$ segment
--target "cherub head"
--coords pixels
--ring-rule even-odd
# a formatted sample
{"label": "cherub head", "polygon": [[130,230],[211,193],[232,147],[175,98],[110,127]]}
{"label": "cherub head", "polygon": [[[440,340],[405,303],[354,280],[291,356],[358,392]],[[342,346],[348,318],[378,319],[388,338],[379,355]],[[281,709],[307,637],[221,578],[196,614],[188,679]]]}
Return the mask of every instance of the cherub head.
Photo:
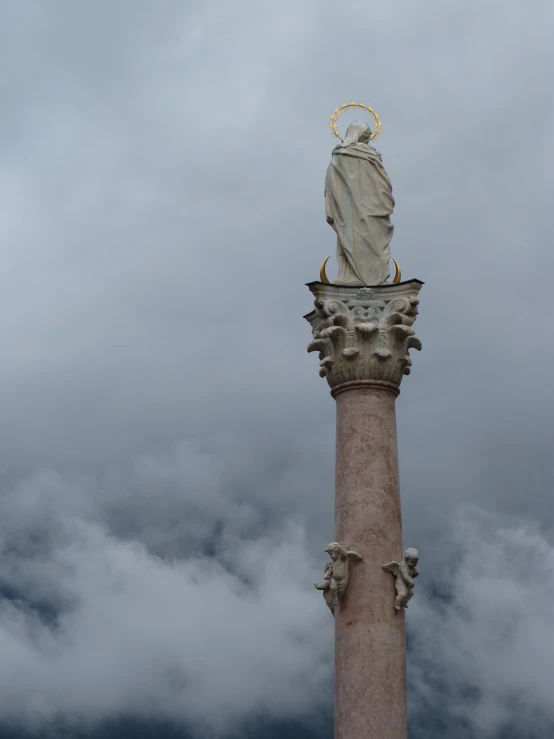
{"label": "cherub head", "polygon": [[408,548],[405,552],[404,557],[406,562],[412,566],[416,566],[418,562],[419,558],[419,551],[413,548]]}
{"label": "cherub head", "polygon": [[345,555],[343,542],[332,542],[326,547],[324,551],[329,554],[330,558],[335,562],[341,555]]}

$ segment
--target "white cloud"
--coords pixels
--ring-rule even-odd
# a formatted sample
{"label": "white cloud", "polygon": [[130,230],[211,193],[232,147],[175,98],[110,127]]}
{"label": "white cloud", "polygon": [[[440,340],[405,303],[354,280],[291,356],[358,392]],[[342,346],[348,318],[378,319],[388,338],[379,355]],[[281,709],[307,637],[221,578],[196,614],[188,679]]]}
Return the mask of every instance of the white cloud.
{"label": "white cloud", "polygon": [[[11,552],[0,565],[1,580],[21,590],[29,601],[5,600],[0,611],[0,693],[0,718],[41,726],[61,715],[77,722],[94,722],[125,713],[176,720],[219,735],[254,718],[304,717],[329,701],[331,665],[332,622],[326,607],[311,585],[317,566],[309,555],[302,530],[290,524],[270,536],[239,541],[221,553],[222,564],[213,559],[194,557],[176,560],[159,559],[135,541],[118,540],[100,526],[59,508],[56,520],[43,519],[44,530],[33,521],[34,539],[40,531],[47,539],[40,550]],[[12,500],[14,518],[30,523],[29,499]],[[46,603],[59,611],[53,623],[39,616]]]}
{"label": "white cloud", "polygon": [[[215,493],[222,488],[217,466],[185,444],[172,455],[138,461],[134,473],[139,496],[133,506],[131,490],[119,497],[120,511],[113,507],[116,485],[94,491],[95,481],[68,479],[49,471],[23,482],[2,497],[3,547],[0,576],[8,595],[0,610],[0,690],[5,697],[0,706],[0,718],[41,726],[62,716],[80,725],[127,714],[173,720],[218,737],[256,718],[302,718],[329,706],[332,669],[332,619],[311,584],[323,564],[310,550],[303,527],[282,520],[264,533],[253,510],[244,518],[243,503]],[[554,723],[549,687],[554,681],[554,654],[550,638],[554,599],[554,549],[537,527],[472,508],[460,508],[442,542],[422,548],[422,580],[407,615],[410,632],[410,704],[413,721],[439,711],[454,734],[462,719],[483,739],[492,738],[505,725],[528,731]],[[216,558],[199,555],[218,519],[227,521],[217,535]],[[133,525],[126,531],[118,529],[119,516],[134,509]]]}

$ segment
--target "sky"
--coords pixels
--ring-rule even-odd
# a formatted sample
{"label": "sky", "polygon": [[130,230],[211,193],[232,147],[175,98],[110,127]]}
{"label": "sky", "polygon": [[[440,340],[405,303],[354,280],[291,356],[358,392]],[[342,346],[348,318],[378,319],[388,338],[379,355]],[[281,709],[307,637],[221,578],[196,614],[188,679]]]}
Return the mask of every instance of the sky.
{"label": "sky", "polygon": [[311,295],[306,287],[329,254],[328,277],[336,275],[335,235],[324,220],[323,184],[332,146],[327,117],[343,102],[362,101],[378,110],[384,127],[377,143],[396,196],[392,250],[405,278],[423,280],[416,330],[424,345],[396,400],[405,545],[420,549],[420,576],[407,618],[410,739],[534,739],[554,734],[554,640],[554,530],[552,252],[554,175],[553,4],[547,0],[366,3],[315,1],[189,3],[185,0],[79,0],[5,0],[0,31],[1,267],[0,586],[0,739],[140,739],[162,735],[172,739],[331,739],[332,731],[333,620],[311,583],[323,573],[325,545],[333,539],[334,405],[313,354],[309,354]]}

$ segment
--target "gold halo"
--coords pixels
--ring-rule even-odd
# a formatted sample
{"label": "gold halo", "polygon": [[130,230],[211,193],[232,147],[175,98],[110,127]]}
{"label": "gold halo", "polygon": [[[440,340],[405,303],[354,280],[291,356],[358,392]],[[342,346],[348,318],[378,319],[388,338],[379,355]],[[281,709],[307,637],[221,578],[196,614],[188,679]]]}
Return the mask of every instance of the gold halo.
{"label": "gold halo", "polygon": [[371,134],[369,138],[372,140],[376,138],[381,132],[381,123],[378,114],[370,107],[362,103],[350,102],[351,103],[343,104],[334,110],[330,118],[329,129],[330,127],[332,135],[342,140],[338,131],[336,122],[340,114],[346,110],[358,108],[368,113],[372,116],[375,125],[375,129]]}

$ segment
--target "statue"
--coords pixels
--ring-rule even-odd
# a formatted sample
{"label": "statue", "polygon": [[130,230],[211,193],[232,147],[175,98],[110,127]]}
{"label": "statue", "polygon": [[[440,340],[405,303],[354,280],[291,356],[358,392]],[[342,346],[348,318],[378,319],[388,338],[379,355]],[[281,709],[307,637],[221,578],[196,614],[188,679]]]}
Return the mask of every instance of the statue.
{"label": "statue", "polygon": [[393,561],[383,566],[384,570],[394,575],[396,579],[396,590],[397,594],[395,602],[395,609],[400,610],[407,609],[409,600],[413,597],[414,591],[414,579],[420,574],[416,566],[419,559],[419,553],[416,549],[410,548],[405,551],[403,562],[398,563]]}
{"label": "statue", "polygon": [[348,584],[348,577],[349,559],[356,561],[361,561],[362,557],[358,553],[349,550],[344,546],[342,542],[332,542],[326,547],[324,551],[329,554],[332,561],[328,563],[325,568],[324,579],[323,583],[314,583],[315,588],[323,591],[323,595],[326,603],[333,615],[338,607],[340,598],[344,595]]}
{"label": "statue", "polygon": [[333,600],[334,596],[330,588],[333,566],[331,562],[330,562],[325,565],[324,576],[324,582],[319,584],[314,582],[314,585],[316,589],[323,591],[324,600],[334,616],[334,605]]}
{"label": "statue", "polygon": [[[390,275],[390,243],[394,228],[390,220],[394,205],[391,183],[382,163],[381,153],[367,143],[380,132],[377,114],[372,113],[376,122],[376,131],[374,134],[366,122],[355,122],[349,125],[343,142],[334,148],[325,181],[325,205],[327,221],[337,233],[337,256],[339,268],[338,277],[334,284],[377,285],[387,282]],[[335,111],[331,126],[333,135],[338,136],[334,122],[338,113],[349,107],[358,107],[371,111],[366,105],[348,104]]]}

